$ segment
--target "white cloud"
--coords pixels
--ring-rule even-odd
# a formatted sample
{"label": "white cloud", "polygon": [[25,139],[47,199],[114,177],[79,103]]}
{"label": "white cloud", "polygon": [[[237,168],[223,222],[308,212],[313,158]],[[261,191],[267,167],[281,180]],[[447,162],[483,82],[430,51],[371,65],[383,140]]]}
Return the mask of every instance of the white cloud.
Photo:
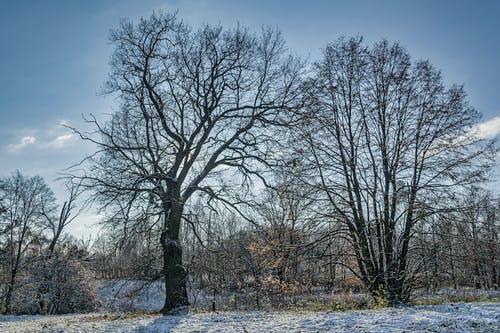
{"label": "white cloud", "polygon": [[7,146],[7,151],[12,153],[20,151],[28,147],[28,146],[35,147],[39,150],[55,150],[68,147],[77,142],[77,137],[72,133],[66,129],[62,130],[62,124],[61,124],[55,129],[39,130],[41,129],[33,130],[25,130],[29,133],[21,133],[21,137],[18,142],[12,143]]}
{"label": "white cloud", "polygon": [[26,136],[21,139],[21,145],[25,145],[34,144],[36,142],[36,138],[31,136]]}
{"label": "white cloud", "polygon": [[496,117],[489,120],[479,124],[473,127],[473,129],[472,129],[479,139],[489,139],[494,138],[500,134],[500,117]]}
{"label": "white cloud", "polygon": [[71,143],[74,139],[74,135],[71,133],[66,133],[56,137],[56,138],[50,141],[47,145],[52,148],[61,148]]}
{"label": "white cloud", "polygon": [[32,136],[26,136],[22,137],[19,143],[14,144],[10,144],[8,147],[9,151],[13,152],[16,151],[20,150],[26,147],[27,146],[35,144],[37,140],[36,137]]}

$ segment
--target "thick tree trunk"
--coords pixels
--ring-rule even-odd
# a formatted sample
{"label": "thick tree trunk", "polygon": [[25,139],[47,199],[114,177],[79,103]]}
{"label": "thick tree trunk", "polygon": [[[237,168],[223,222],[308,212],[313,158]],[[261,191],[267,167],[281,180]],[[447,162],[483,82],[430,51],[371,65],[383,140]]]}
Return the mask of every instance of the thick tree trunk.
{"label": "thick tree trunk", "polygon": [[182,249],[178,240],[168,239],[168,235],[162,242],[164,258],[164,264],[163,268],[165,280],[165,290],[166,292],[165,303],[161,313],[165,314],[169,314],[172,310],[182,306],[186,306],[189,305],[187,294],[186,283],[187,274],[182,265]]}
{"label": "thick tree trunk", "polygon": [[175,309],[180,307],[189,305],[187,294],[187,273],[182,264],[182,247],[179,238],[179,234],[182,211],[182,207],[178,207],[171,208],[166,217],[165,227],[161,235],[161,244],[163,252],[163,270],[165,281],[165,303],[161,313],[166,314],[170,314]]}

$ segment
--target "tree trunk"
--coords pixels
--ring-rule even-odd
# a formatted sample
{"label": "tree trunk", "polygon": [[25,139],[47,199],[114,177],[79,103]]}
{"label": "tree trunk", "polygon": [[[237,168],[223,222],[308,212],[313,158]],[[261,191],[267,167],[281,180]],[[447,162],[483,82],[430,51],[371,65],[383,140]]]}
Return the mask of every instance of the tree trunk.
{"label": "tree trunk", "polygon": [[187,273],[182,264],[182,247],[179,238],[179,234],[182,211],[182,206],[178,206],[170,209],[165,218],[165,226],[160,239],[163,252],[163,270],[165,281],[165,303],[161,313],[166,314],[171,314],[173,310],[180,307],[189,305],[187,294],[187,289],[186,285],[187,279]]}
{"label": "tree trunk", "polygon": [[456,290],[458,289],[458,284],[455,269],[455,265],[453,257],[453,253],[452,244],[450,240],[449,256],[450,260],[451,275],[453,284],[453,288]]}
{"label": "tree trunk", "polygon": [[16,270],[12,270],[10,275],[10,282],[7,289],[5,299],[4,313],[7,314],[11,314],[11,310],[12,297],[14,289],[15,280],[16,278],[17,272]]}

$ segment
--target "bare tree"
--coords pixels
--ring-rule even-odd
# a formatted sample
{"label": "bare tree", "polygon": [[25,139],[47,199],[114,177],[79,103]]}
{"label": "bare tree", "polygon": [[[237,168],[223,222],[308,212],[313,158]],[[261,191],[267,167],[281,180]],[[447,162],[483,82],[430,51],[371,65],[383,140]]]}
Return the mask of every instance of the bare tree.
{"label": "bare tree", "polygon": [[313,77],[310,82],[311,91],[303,126],[299,128],[301,140],[309,147],[302,155],[312,170],[309,180],[310,185],[323,190],[325,203],[331,207],[332,217],[341,221],[357,258],[357,267],[352,268],[374,297],[394,303],[407,301],[411,289],[412,268],[408,258],[415,225],[431,214],[441,210],[440,203],[460,185],[480,181],[487,167],[487,145],[480,145],[470,130],[478,119],[478,114],[468,103],[462,86],[445,87],[440,73],[426,61],[412,61],[408,53],[397,43],[382,41],[369,48],[364,45],[361,38],[342,38],[324,49],[323,59],[315,64]]}
{"label": "bare tree", "polygon": [[301,170],[297,165],[293,166],[296,162],[292,160],[288,165],[273,169],[274,178],[270,186],[261,192],[259,201],[256,208],[258,215],[255,220],[259,222],[259,230],[263,238],[257,241],[266,245],[261,247],[271,249],[271,255],[267,255],[262,259],[269,261],[273,268],[273,273],[280,283],[293,283],[297,282],[299,270],[299,263],[307,249],[315,246],[321,233],[322,222],[321,215],[317,213],[316,200],[316,190],[303,185],[300,179],[302,175]]}
{"label": "bare tree", "polygon": [[[111,39],[116,48],[111,61],[111,73],[105,91],[117,95],[120,101],[120,110],[112,115],[111,120],[103,124],[92,118],[98,137],[78,132],[84,139],[95,143],[99,150],[85,160],[91,165],[82,177],[82,186],[94,193],[94,198],[104,208],[118,208],[130,216],[139,216],[147,208],[151,218],[156,218],[164,260],[163,271],[166,287],[166,298],[163,312],[167,313],[176,307],[187,305],[186,274],[182,264],[182,249],[179,236],[184,209],[193,193],[200,191],[216,197],[225,189],[239,186],[257,172],[259,165],[265,165],[270,154],[267,142],[273,138],[270,128],[284,124],[288,111],[295,108],[302,64],[286,54],[286,49],[279,31],[264,28],[261,34],[253,34],[240,27],[226,31],[220,26],[204,26],[196,31],[179,22],[173,14],[154,14],[135,25],[128,21],[123,21],[120,27],[112,32]],[[234,170],[243,176],[221,177],[230,170]]]}
{"label": "bare tree", "polygon": [[56,212],[51,206],[49,211],[47,211],[47,207],[42,207],[42,213],[45,218],[43,225],[51,234],[51,239],[47,251],[49,257],[51,257],[54,253],[55,248],[65,228],[78,216],[78,212],[75,212],[76,206],[76,201],[80,193],[79,190],[79,185],[69,182],[65,184],[68,197],[61,208],[57,217]]}
{"label": "bare tree", "polygon": [[497,221],[498,199],[495,200],[491,194],[480,189],[474,186],[465,193],[465,197],[461,202],[462,209],[456,212],[453,217],[456,225],[456,231],[455,240],[458,244],[456,253],[451,254],[456,257],[463,268],[462,269],[465,273],[463,279],[470,285],[478,289],[483,288],[495,288],[498,284],[498,269],[499,265],[498,254],[499,248],[498,235],[499,227]]}
{"label": "bare tree", "polygon": [[2,201],[1,206],[5,207],[5,212],[0,218],[0,245],[2,245],[4,251],[1,266],[7,272],[6,290],[3,299],[3,308],[5,313],[10,313],[13,294],[18,284],[17,278],[19,273],[25,268],[28,263],[29,256],[27,254],[28,249],[32,246],[34,241],[41,236],[43,228],[42,224],[44,218],[43,211],[49,212],[55,209],[55,198],[53,193],[42,178],[38,176],[32,177],[25,177],[18,171],[13,176],[0,179],[0,197]]}

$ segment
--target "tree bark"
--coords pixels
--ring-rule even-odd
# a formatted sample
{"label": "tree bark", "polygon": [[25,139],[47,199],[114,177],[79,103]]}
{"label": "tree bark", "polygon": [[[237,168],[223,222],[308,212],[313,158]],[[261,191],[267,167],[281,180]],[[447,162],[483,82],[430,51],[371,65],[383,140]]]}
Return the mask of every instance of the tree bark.
{"label": "tree bark", "polygon": [[183,266],[182,259],[182,246],[179,240],[179,235],[182,212],[182,206],[174,203],[165,216],[165,226],[160,239],[163,252],[163,270],[165,281],[165,303],[161,313],[166,314],[170,314],[177,308],[189,305],[187,293],[187,273]]}

